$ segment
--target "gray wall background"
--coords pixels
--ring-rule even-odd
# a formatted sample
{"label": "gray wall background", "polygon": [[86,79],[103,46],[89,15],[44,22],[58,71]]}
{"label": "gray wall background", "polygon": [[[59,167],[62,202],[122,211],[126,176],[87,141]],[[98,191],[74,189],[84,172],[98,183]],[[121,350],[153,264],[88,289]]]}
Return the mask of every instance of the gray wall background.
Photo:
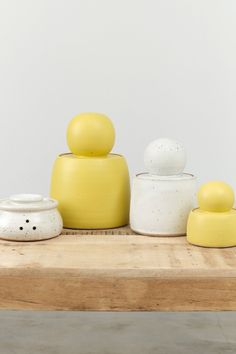
{"label": "gray wall background", "polygon": [[236,76],[236,2],[232,0],[150,0],[0,0],[0,155],[1,163],[0,196],[21,192],[39,192],[48,195],[52,163],[58,153],[67,151],[65,133],[68,122],[77,113],[87,111],[103,112],[110,116],[116,126],[117,138],[114,151],[124,154],[128,158],[131,174],[143,170],[143,151],[148,142],[158,137],[170,137],[183,141],[188,152],[188,164],[186,170],[200,176],[200,182],[215,179],[226,180],[236,188],[235,158]]}

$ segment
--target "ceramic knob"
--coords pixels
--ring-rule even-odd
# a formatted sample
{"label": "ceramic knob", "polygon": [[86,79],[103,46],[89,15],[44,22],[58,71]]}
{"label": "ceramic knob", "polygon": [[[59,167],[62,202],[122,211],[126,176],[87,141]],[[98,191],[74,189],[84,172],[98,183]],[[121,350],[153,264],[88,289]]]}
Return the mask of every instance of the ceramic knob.
{"label": "ceramic knob", "polygon": [[111,120],[106,116],[102,114],[96,113],[83,113],[75,116],[70,122],[68,126],[67,133],[67,142],[69,147],[71,151],[74,155],[83,156],[103,156],[109,154],[113,147],[115,140],[115,131]]}
{"label": "ceramic knob", "polygon": [[10,196],[10,201],[12,201],[16,203],[28,203],[41,202],[43,199],[42,195],[34,194],[16,194],[18,195],[14,195]]}
{"label": "ceramic knob", "polygon": [[227,184],[223,182],[213,181],[215,182],[210,182],[202,185],[198,193],[198,198],[199,208],[205,211],[214,212],[225,212],[229,211],[233,208],[234,200],[234,192],[232,188]]}
{"label": "ceramic knob", "polygon": [[186,153],[184,148],[182,144],[174,140],[163,138],[161,139],[158,139],[150,143],[147,147],[144,154],[144,160],[145,166],[147,170],[150,174],[153,174],[162,176],[177,175],[182,173],[185,167],[186,163]]}

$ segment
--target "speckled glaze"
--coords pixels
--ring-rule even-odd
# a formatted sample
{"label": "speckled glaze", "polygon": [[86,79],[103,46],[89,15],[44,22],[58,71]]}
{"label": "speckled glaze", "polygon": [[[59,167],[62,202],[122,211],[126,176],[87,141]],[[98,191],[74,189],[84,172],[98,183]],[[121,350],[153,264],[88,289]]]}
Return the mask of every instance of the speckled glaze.
{"label": "speckled glaze", "polygon": [[182,173],[185,167],[186,163],[186,153],[183,145],[176,141],[166,138],[162,138],[152,141],[147,147],[144,154],[144,163],[147,170],[151,174],[162,176],[177,175]]}
{"label": "speckled glaze", "polygon": [[15,241],[33,241],[47,239],[55,237],[61,233],[63,224],[61,216],[57,209],[57,201],[49,198],[44,198],[39,195],[33,195],[26,194],[20,195],[13,196],[8,199],[4,199],[0,200],[0,238]]}
{"label": "speckled glaze", "polygon": [[145,173],[136,176],[133,181],[132,192],[130,216],[130,221],[131,227],[135,232],[146,235],[161,236],[178,236],[185,235],[188,216],[191,209],[195,207],[196,203],[196,181],[195,177],[189,174],[183,174],[179,176],[169,176],[164,177],[146,174]]}
{"label": "speckled glaze", "polygon": [[187,222],[189,212],[196,206],[196,179],[192,174],[183,173],[186,161],[186,154],[183,145],[176,141],[165,138],[156,140],[150,143],[145,151],[144,158],[144,162],[148,172],[139,174],[134,178],[132,187],[130,217],[130,223],[131,227],[135,232],[146,235],[161,236],[178,236],[186,234]]}

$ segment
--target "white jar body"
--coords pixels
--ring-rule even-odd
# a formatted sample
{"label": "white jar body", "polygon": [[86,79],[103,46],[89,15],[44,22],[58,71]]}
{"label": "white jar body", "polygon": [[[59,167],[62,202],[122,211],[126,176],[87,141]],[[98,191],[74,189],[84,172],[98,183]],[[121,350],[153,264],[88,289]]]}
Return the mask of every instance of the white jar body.
{"label": "white jar body", "polygon": [[36,211],[10,211],[0,210],[0,238],[8,240],[25,241],[31,241],[47,239],[52,238],[57,236],[62,232],[63,224],[61,216],[57,209],[55,209]]}
{"label": "white jar body", "polygon": [[186,231],[187,221],[189,213],[192,209],[196,207],[196,181],[195,177],[191,175],[183,174],[183,177],[160,179],[143,174],[135,177],[133,181],[131,199],[130,222],[132,230],[140,234],[158,236],[172,236],[185,235]]}

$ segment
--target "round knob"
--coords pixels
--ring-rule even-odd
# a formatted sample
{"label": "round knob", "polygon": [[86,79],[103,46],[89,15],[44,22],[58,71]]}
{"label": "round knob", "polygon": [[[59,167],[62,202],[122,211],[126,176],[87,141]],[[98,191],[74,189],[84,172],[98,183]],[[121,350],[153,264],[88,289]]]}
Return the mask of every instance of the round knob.
{"label": "round knob", "polygon": [[73,154],[80,156],[102,156],[107,155],[111,151],[114,144],[115,138],[115,133],[113,125],[110,119],[106,116],[101,114],[95,113],[83,113],[77,115],[70,121],[67,132],[67,142],[70,149]]}
{"label": "round knob", "polygon": [[214,182],[209,182],[201,186],[198,192],[198,198],[199,208],[206,211],[213,212],[224,212],[229,211],[232,209],[234,202],[234,192],[232,188],[227,184],[223,182],[217,181],[212,181]]}
{"label": "round knob", "polygon": [[172,175],[176,175],[182,173],[185,167],[186,161],[186,154],[183,145],[176,141],[165,138],[161,138],[163,139],[158,139],[150,143],[145,150],[144,159],[145,166],[149,173],[159,175],[165,176]]}

